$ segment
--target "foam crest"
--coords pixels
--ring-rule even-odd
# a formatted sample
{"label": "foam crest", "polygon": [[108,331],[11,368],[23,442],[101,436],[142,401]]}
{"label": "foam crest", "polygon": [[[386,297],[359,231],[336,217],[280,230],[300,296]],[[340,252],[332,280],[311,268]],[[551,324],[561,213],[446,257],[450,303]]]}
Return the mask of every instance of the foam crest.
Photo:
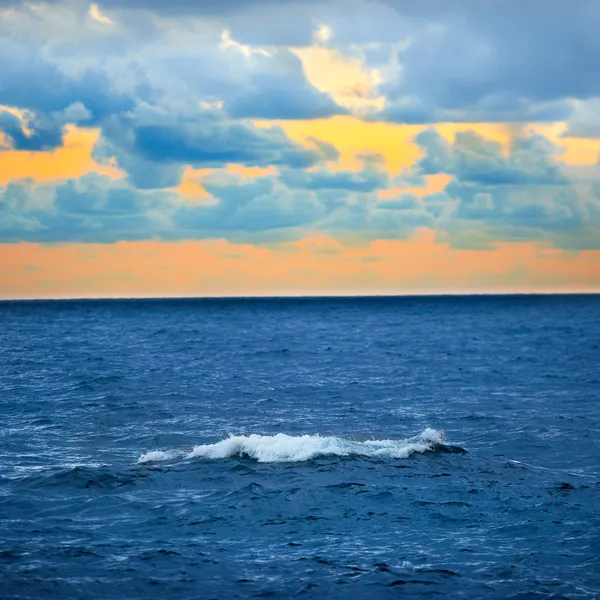
{"label": "foam crest", "polygon": [[221,459],[233,457],[247,457],[263,463],[280,462],[303,462],[319,457],[335,456],[340,457],[348,457],[357,456],[394,459],[405,458],[412,454],[435,450],[443,445],[443,432],[433,429],[427,428],[420,435],[402,440],[392,440],[388,439],[378,440],[357,441],[331,436],[309,435],[293,436],[281,433],[274,435],[264,435],[232,436],[216,443],[195,446],[189,453],[173,451],[153,451],[142,454],[137,463],[168,461],[177,458],[186,458]]}
{"label": "foam crest", "polygon": [[166,451],[154,450],[142,454],[138,459],[138,463],[159,462],[169,461],[174,459],[179,458],[185,457],[186,453],[173,450]]}

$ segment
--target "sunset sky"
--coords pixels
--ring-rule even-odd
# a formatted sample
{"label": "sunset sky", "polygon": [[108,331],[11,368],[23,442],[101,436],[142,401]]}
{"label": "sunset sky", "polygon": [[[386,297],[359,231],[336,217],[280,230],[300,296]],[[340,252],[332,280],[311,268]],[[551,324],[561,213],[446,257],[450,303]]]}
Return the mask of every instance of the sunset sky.
{"label": "sunset sky", "polygon": [[0,0],[0,298],[450,293],[600,291],[600,1],[594,0],[106,0],[97,4],[76,0],[37,2]]}

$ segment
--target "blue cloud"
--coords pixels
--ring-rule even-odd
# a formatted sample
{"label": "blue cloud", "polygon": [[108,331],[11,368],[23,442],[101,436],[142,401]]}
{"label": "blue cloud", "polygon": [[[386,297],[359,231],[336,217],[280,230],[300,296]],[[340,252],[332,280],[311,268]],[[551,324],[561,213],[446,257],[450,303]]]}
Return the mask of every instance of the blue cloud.
{"label": "blue cloud", "polygon": [[195,235],[205,237],[235,237],[242,233],[267,233],[272,230],[299,228],[313,224],[325,214],[326,209],[315,195],[305,191],[291,191],[267,178],[262,178],[252,183],[240,185],[239,184],[206,186],[212,195],[220,201],[214,207],[185,207],[176,215],[175,224],[183,229],[195,228]]}
{"label": "blue cloud", "polygon": [[175,195],[163,192],[145,193],[102,176],[91,174],[55,187],[24,182],[7,186],[4,191],[0,191],[0,238],[4,242],[13,242],[25,240],[40,242],[113,242],[123,239],[145,239],[160,235],[170,228],[169,216],[178,200]]}
{"label": "blue cloud", "polygon": [[38,151],[51,150],[62,145],[63,139],[63,134],[62,127],[57,123],[50,119],[45,120],[38,118],[28,120],[26,128],[21,120],[13,114],[0,110],[0,131],[10,138],[11,147],[17,150],[34,151]]}
{"label": "blue cloud", "polygon": [[600,139],[600,98],[592,98],[592,99],[577,102],[575,107],[573,113],[567,123],[567,129],[563,135],[566,137],[576,137],[596,139]]}
{"label": "blue cloud", "polygon": [[[446,235],[449,240],[460,245],[471,243],[486,248],[491,240],[549,240],[560,247],[600,247],[600,203],[583,178],[578,185],[578,180],[568,177],[558,160],[559,149],[542,135],[517,131],[506,154],[498,143],[484,138],[472,130],[457,133],[454,143],[449,143],[433,129],[427,129],[417,136],[416,140],[425,153],[417,164],[416,172],[426,175],[445,173],[454,177],[442,192],[428,195],[420,199],[422,206],[435,220],[435,228]],[[472,236],[473,226],[479,232],[477,236]]]}
{"label": "blue cloud", "polygon": [[[246,57],[232,50],[225,59],[214,49],[224,28],[231,31],[233,38],[245,44],[275,48],[272,64],[289,51],[282,48],[309,45],[316,25],[323,22],[333,28],[332,48],[363,56],[368,66],[377,68],[386,76],[379,89],[390,101],[378,118],[402,122],[509,120],[513,122],[562,120],[572,111],[567,99],[600,96],[600,82],[596,76],[600,50],[593,24],[600,20],[600,10],[595,0],[578,0],[576,10],[568,0],[555,0],[550,11],[543,0],[531,0],[525,9],[518,0],[491,0],[487,2],[431,0],[408,2],[401,0],[352,0],[324,3],[313,0],[258,0],[251,5],[240,0],[206,1],[175,0],[167,3],[156,0],[105,0],[102,5],[120,27],[91,28],[87,37],[82,30],[81,19],[62,25],[60,31],[43,28],[40,10],[33,14],[22,2],[2,0],[5,5],[21,6],[21,29],[34,45],[33,56],[20,56],[21,67],[12,70],[9,58],[0,70],[10,78],[21,71],[33,74],[17,94],[12,87],[9,95],[23,97],[25,88],[36,91],[47,78],[35,41],[59,64],[64,60],[88,63],[93,98],[107,87],[96,85],[105,57],[120,59],[119,70],[124,79],[145,71],[153,86],[165,92],[174,87],[153,77],[177,79],[179,88],[226,95],[223,99],[236,117],[262,115],[276,118],[301,118],[343,111],[328,98],[312,89],[288,57],[287,72],[273,70],[265,56]],[[54,88],[46,87],[45,103],[64,104],[64,96],[70,94],[64,73],[55,73]],[[85,15],[87,2],[50,2],[50,6]],[[81,88],[77,97],[95,116],[101,109],[83,101]],[[177,31],[179,35],[165,36],[168,29]],[[101,104],[106,106],[110,98],[104,97]],[[10,32],[11,17],[4,31]],[[11,56],[3,47],[0,55]],[[189,42],[195,34],[198,43]]]}
{"label": "blue cloud", "polygon": [[236,241],[251,239],[255,243],[300,236],[319,231],[341,235],[352,233],[366,239],[407,237],[419,227],[432,227],[455,245],[485,247],[493,240],[549,240],[559,247],[600,247],[600,184],[586,193],[570,185],[493,185],[454,178],[445,190],[419,198],[411,194],[402,194],[395,200],[381,201],[375,192],[319,187],[291,187],[277,174],[250,180],[218,170],[203,179],[203,185],[214,201],[205,205],[191,204],[170,190],[139,190],[124,181],[116,181],[100,175],[90,175],[55,186],[35,184],[31,182],[12,183],[0,192],[0,240],[5,243],[23,240],[39,242],[113,242],[118,240],[227,238]]}
{"label": "blue cloud", "polygon": [[522,188],[513,186],[507,187],[477,186],[454,182],[446,188],[447,193],[458,201],[452,217],[458,220],[481,221],[489,225],[535,230],[540,233],[563,232],[575,232],[593,223],[600,227],[599,213],[600,203],[592,201],[585,202],[573,187],[540,186],[535,189],[535,194]]}
{"label": "blue cloud", "polygon": [[174,186],[178,183],[184,166],[189,165],[197,168],[220,167],[228,163],[265,167],[271,165],[300,169],[309,168],[338,154],[327,144],[315,143],[313,148],[303,147],[289,139],[280,127],[258,128],[250,121],[231,120],[218,110],[210,110],[175,104],[161,107],[141,105],[129,114],[108,119],[103,124],[103,136],[94,151],[96,159],[103,162],[114,156],[119,166],[127,172],[135,186],[145,189]]}
{"label": "blue cloud", "polygon": [[395,123],[410,124],[499,122],[522,123],[563,121],[569,118],[573,111],[572,106],[567,99],[541,103],[535,103],[523,98],[512,98],[503,94],[493,94],[480,98],[476,103],[466,104],[459,108],[444,108],[438,105],[435,98],[430,99],[429,104],[417,96],[397,98],[398,94],[393,90],[382,90],[388,94],[389,100],[384,110],[368,116],[368,120],[377,121],[381,120]]}
{"label": "blue cloud", "polygon": [[435,223],[435,218],[425,210],[422,205],[417,203],[414,208],[397,209],[391,210],[391,203],[381,203],[375,194],[360,194],[352,193],[346,201],[333,208],[329,214],[316,225],[317,230],[338,235],[353,234],[364,239],[403,239],[408,237],[419,227],[433,227]]}
{"label": "blue cloud", "polygon": [[541,0],[533,0],[525,6],[517,0],[492,0],[487,2],[428,0],[421,2],[407,2],[388,0],[388,4],[396,10],[400,19],[412,24],[412,30],[407,38],[411,42],[395,52],[395,59],[402,68],[402,77],[385,83],[380,90],[391,100],[380,118],[398,122],[479,121],[503,121],[520,122],[564,120],[572,110],[567,99],[600,96],[600,81],[595,75],[600,56],[600,46],[593,24],[600,19],[600,8],[596,0],[583,0],[575,7],[567,0],[552,1],[552,10]]}
{"label": "blue cloud", "polygon": [[25,108],[44,113],[60,111],[75,103],[81,103],[89,112],[88,125],[99,125],[104,117],[132,110],[136,102],[142,101],[157,105],[174,101],[185,102],[213,98],[223,102],[225,111],[235,118],[295,119],[324,118],[337,114],[348,114],[346,110],[308,83],[299,58],[286,48],[269,48],[268,52],[252,52],[248,55],[235,46],[223,46],[221,39],[222,29],[215,23],[197,35],[186,31],[181,23],[172,25],[181,30],[181,36],[169,36],[168,30],[147,19],[130,19],[119,36],[116,29],[108,28],[101,32],[81,30],[77,20],[64,25],[67,33],[73,28],[71,35],[54,36],[51,30],[45,32],[44,39],[38,39],[28,31],[40,27],[40,16],[25,11],[11,18],[17,32],[10,30],[11,21],[7,19],[5,36],[0,26],[0,104]]}
{"label": "blue cloud", "polygon": [[417,163],[417,170],[426,175],[441,173],[454,175],[461,181],[490,185],[564,185],[570,182],[562,172],[557,157],[560,152],[559,148],[542,135],[532,134],[518,136],[511,145],[508,156],[504,155],[501,145],[497,142],[489,140],[472,130],[457,132],[454,144],[449,144],[435,129],[428,129],[416,136],[415,140],[425,153],[424,157]]}
{"label": "blue cloud", "polygon": [[308,83],[301,72],[297,72],[278,74],[258,74],[252,78],[250,88],[243,94],[239,94],[225,104],[225,109],[230,116],[236,118],[281,119],[295,119],[299,120],[325,118],[340,114],[348,114],[348,111],[337,105],[327,94],[320,92]]}
{"label": "blue cloud", "polygon": [[92,174],[57,186],[37,185],[31,182],[12,183],[0,192],[0,240],[5,243],[18,241],[51,242],[93,242],[110,243],[120,240],[159,239],[197,239],[221,237],[236,239],[249,233],[259,235],[258,241],[264,241],[269,232],[276,230],[289,230],[313,224],[326,214],[328,209],[314,193],[302,190],[291,191],[272,177],[260,178],[250,182],[228,175],[214,177],[204,185],[217,201],[214,205],[193,205],[171,192],[159,190],[139,190],[122,181],[115,181],[104,176]]}
{"label": "blue cloud", "polygon": [[110,243],[118,240],[159,239],[198,239],[222,237],[233,240],[245,239],[250,235],[255,242],[269,241],[275,231],[279,237],[293,237],[312,231],[332,231],[383,232],[392,237],[398,234],[407,235],[418,225],[432,221],[422,209],[417,218],[407,210],[403,216],[389,217],[389,212],[377,208],[375,194],[326,189],[316,190],[288,188],[277,175],[248,180],[220,171],[203,179],[203,185],[216,202],[208,205],[193,205],[169,191],[136,189],[123,181],[114,181],[101,175],[89,175],[54,187],[25,182],[9,185],[0,195],[0,240],[7,243],[22,240],[41,242],[77,241]]}
{"label": "blue cloud", "polygon": [[288,187],[315,190],[343,190],[367,193],[386,187],[389,179],[387,173],[381,170],[370,168],[358,172],[348,171],[330,171],[324,170],[314,171],[296,170],[286,169],[282,170],[281,179]]}
{"label": "blue cloud", "polygon": [[413,210],[418,209],[421,205],[418,198],[415,194],[405,193],[393,199],[381,201],[377,202],[377,208],[387,210]]}
{"label": "blue cloud", "polygon": [[[308,82],[301,63],[297,56],[288,49],[269,46],[267,50],[259,47],[260,53],[251,47],[249,55],[234,47],[223,47],[217,30],[191,50],[167,42],[161,52],[145,57],[147,62],[146,74],[155,87],[164,89],[166,96],[172,99],[177,95],[186,100],[192,97],[206,98],[210,97],[223,101],[224,111],[233,118],[287,119],[308,119],[325,118],[338,114],[348,114],[347,110],[336,104],[329,95],[319,91]],[[202,70],[197,68],[202,63]]]}
{"label": "blue cloud", "polygon": [[280,165],[284,164],[294,168],[304,168],[313,166],[318,160],[318,153],[296,146],[287,139],[282,131],[260,130],[250,125],[205,123],[195,123],[181,126],[147,125],[140,125],[132,129],[135,141],[134,146],[141,156],[156,163],[167,162],[190,164],[197,167],[219,166],[228,163],[233,163],[256,166]]}
{"label": "blue cloud", "polygon": [[83,105],[89,112],[88,124],[95,125],[105,116],[116,113],[121,113],[132,108],[135,100],[114,90],[110,76],[99,68],[88,68],[78,77],[69,76],[55,65],[43,59],[39,48],[9,39],[0,38],[0,104],[31,110],[38,114],[45,115],[49,118],[50,113],[64,110],[76,103]]}

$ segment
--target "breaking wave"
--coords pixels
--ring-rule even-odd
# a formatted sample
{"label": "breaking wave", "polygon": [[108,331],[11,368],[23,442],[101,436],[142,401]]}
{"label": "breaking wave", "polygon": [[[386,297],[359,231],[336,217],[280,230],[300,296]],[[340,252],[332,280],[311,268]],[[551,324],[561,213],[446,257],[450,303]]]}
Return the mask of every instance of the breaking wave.
{"label": "breaking wave", "polygon": [[350,457],[355,456],[396,459],[408,457],[412,454],[438,450],[449,452],[465,452],[462,448],[444,445],[443,432],[428,428],[417,436],[401,440],[384,439],[380,440],[355,441],[338,437],[314,435],[293,436],[281,433],[274,435],[262,435],[232,436],[213,444],[198,445],[188,452],[173,450],[164,451],[156,450],[144,453],[138,459],[138,464],[168,461],[179,459],[221,459],[233,457],[247,457],[263,463],[278,462],[300,462],[326,456]]}

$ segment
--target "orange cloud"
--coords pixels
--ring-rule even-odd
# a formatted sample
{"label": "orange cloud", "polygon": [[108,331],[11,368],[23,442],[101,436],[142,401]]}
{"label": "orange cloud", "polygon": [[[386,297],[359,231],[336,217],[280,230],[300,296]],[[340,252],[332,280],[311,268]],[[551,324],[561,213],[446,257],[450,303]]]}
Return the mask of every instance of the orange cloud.
{"label": "orange cloud", "polygon": [[329,236],[314,236],[294,242],[259,247],[216,240],[173,242],[142,241],[111,244],[74,244],[53,246],[25,243],[0,245],[0,296],[5,297],[221,296],[234,295],[442,293],[465,292],[600,291],[600,251],[567,252],[531,243],[500,243],[495,249],[482,251],[451,248],[448,244],[437,242],[435,231],[423,230],[408,240],[381,240],[359,247],[350,247]]}
{"label": "orange cloud", "polygon": [[277,172],[274,166],[265,167],[249,167],[238,164],[228,164],[226,168],[229,173],[236,175],[239,177],[248,178],[252,179],[272,175]]}
{"label": "orange cloud", "polygon": [[[300,121],[273,121],[259,120],[255,121],[256,126],[264,128],[279,125],[292,140],[309,147],[311,137],[327,142],[335,146],[340,153],[340,161],[331,168],[359,170],[363,165],[357,156],[367,152],[378,153],[383,156],[387,170],[393,174],[412,167],[422,156],[422,150],[413,142],[416,135],[429,127],[425,125],[411,125],[381,122],[367,122],[355,117],[345,116],[335,116],[330,118]],[[509,151],[511,140],[524,129],[530,129],[544,135],[564,149],[563,160],[569,164],[592,164],[596,162],[600,148],[600,140],[585,140],[559,137],[566,127],[564,123],[517,126],[504,123],[440,123],[432,126],[450,143],[454,143],[457,132],[462,131],[473,130],[489,140],[498,142],[507,155]]]}
{"label": "orange cloud", "polygon": [[[214,173],[215,169],[195,169],[188,166],[184,171],[180,184],[172,189],[177,192],[190,201],[201,204],[212,204],[215,200],[202,185],[202,179],[208,175]],[[225,168],[227,172],[242,178],[251,179],[272,175],[276,173],[275,167],[271,166],[265,168],[261,167],[249,167],[238,164],[227,164]]]}
{"label": "orange cloud", "polygon": [[512,125],[501,123],[441,123],[434,126],[435,128],[446,141],[453,144],[457,133],[470,130],[474,131],[488,140],[498,142],[506,153],[508,153],[511,139],[514,135]]}
{"label": "orange cloud", "polygon": [[48,182],[79,177],[93,171],[115,178],[125,177],[123,172],[114,165],[102,165],[96,162],[92,157],[93,148],[100,135],[100,131],[96,129],[87,129],[79,128],[73,125],[67,125],[65,132],[63,146],[53,151],[41,151],[37,152],[19,151],[10,149],[2,151],[0,163],[0,185],[5,185],[11,181],[26,179],[31,179],[36,182]]}
{"label": "orange cloud", "polygon": [[210,194],[202,187],[201,182],[202,178],[214,171],[213,169],[194,169],[190,167],[186,167],[183,174],[180,184],[173,189],[185,198],[193,202],[197,202],[203,204],[211,200]]}
{"label": "orange cloud", "polygon": [[378,191],[378,197],[382,199],[392,199],[401,194],[414,194],[420,197],[438,192],[443,191],[452,178],[451,176],[445,174],[425,175],[426,185],[423,187],[391,188]]}
{"label": "orange cloud", "polygon": [[358,113],[368,112],[382,109],[385,102],[384,96],[377,96],[376,87],[379,82],[379,74],[375,71],[369,70],[360,60],[344,56],[340,51],[320,46],[291,49],[298,57],[302,63],[304,72],[309,82],[319,91],[329,94],[337,104]]}
{"label": "orange cloud", "polygon": [[382,154],[388,171],[395,173],[412,166],[422,153],[413,141],[414,136],[425,128],[424,127],[375,122],[366,122],[354,117],[344,116],[335,116],[330,118],[301,121],[254,121],[258,127],[269,127],[275,124],[283,128],[287,135],[296,142],[310,146],[309,138],[313,137],[334,145],[340,153],[340,159],[337,168],[359,170],[362,165],[357,155],[369,152]]}
{"label": "orange cloud", "polygon": [[593,165],[597,163],[600,155],[600,140],[596,139],[563,137],[562,136],[567,129],[566,123],[543,124],[535,124],[531,126],[531,129],[540,133],[564,149],[560,159],[567,164],[574,165]]}

